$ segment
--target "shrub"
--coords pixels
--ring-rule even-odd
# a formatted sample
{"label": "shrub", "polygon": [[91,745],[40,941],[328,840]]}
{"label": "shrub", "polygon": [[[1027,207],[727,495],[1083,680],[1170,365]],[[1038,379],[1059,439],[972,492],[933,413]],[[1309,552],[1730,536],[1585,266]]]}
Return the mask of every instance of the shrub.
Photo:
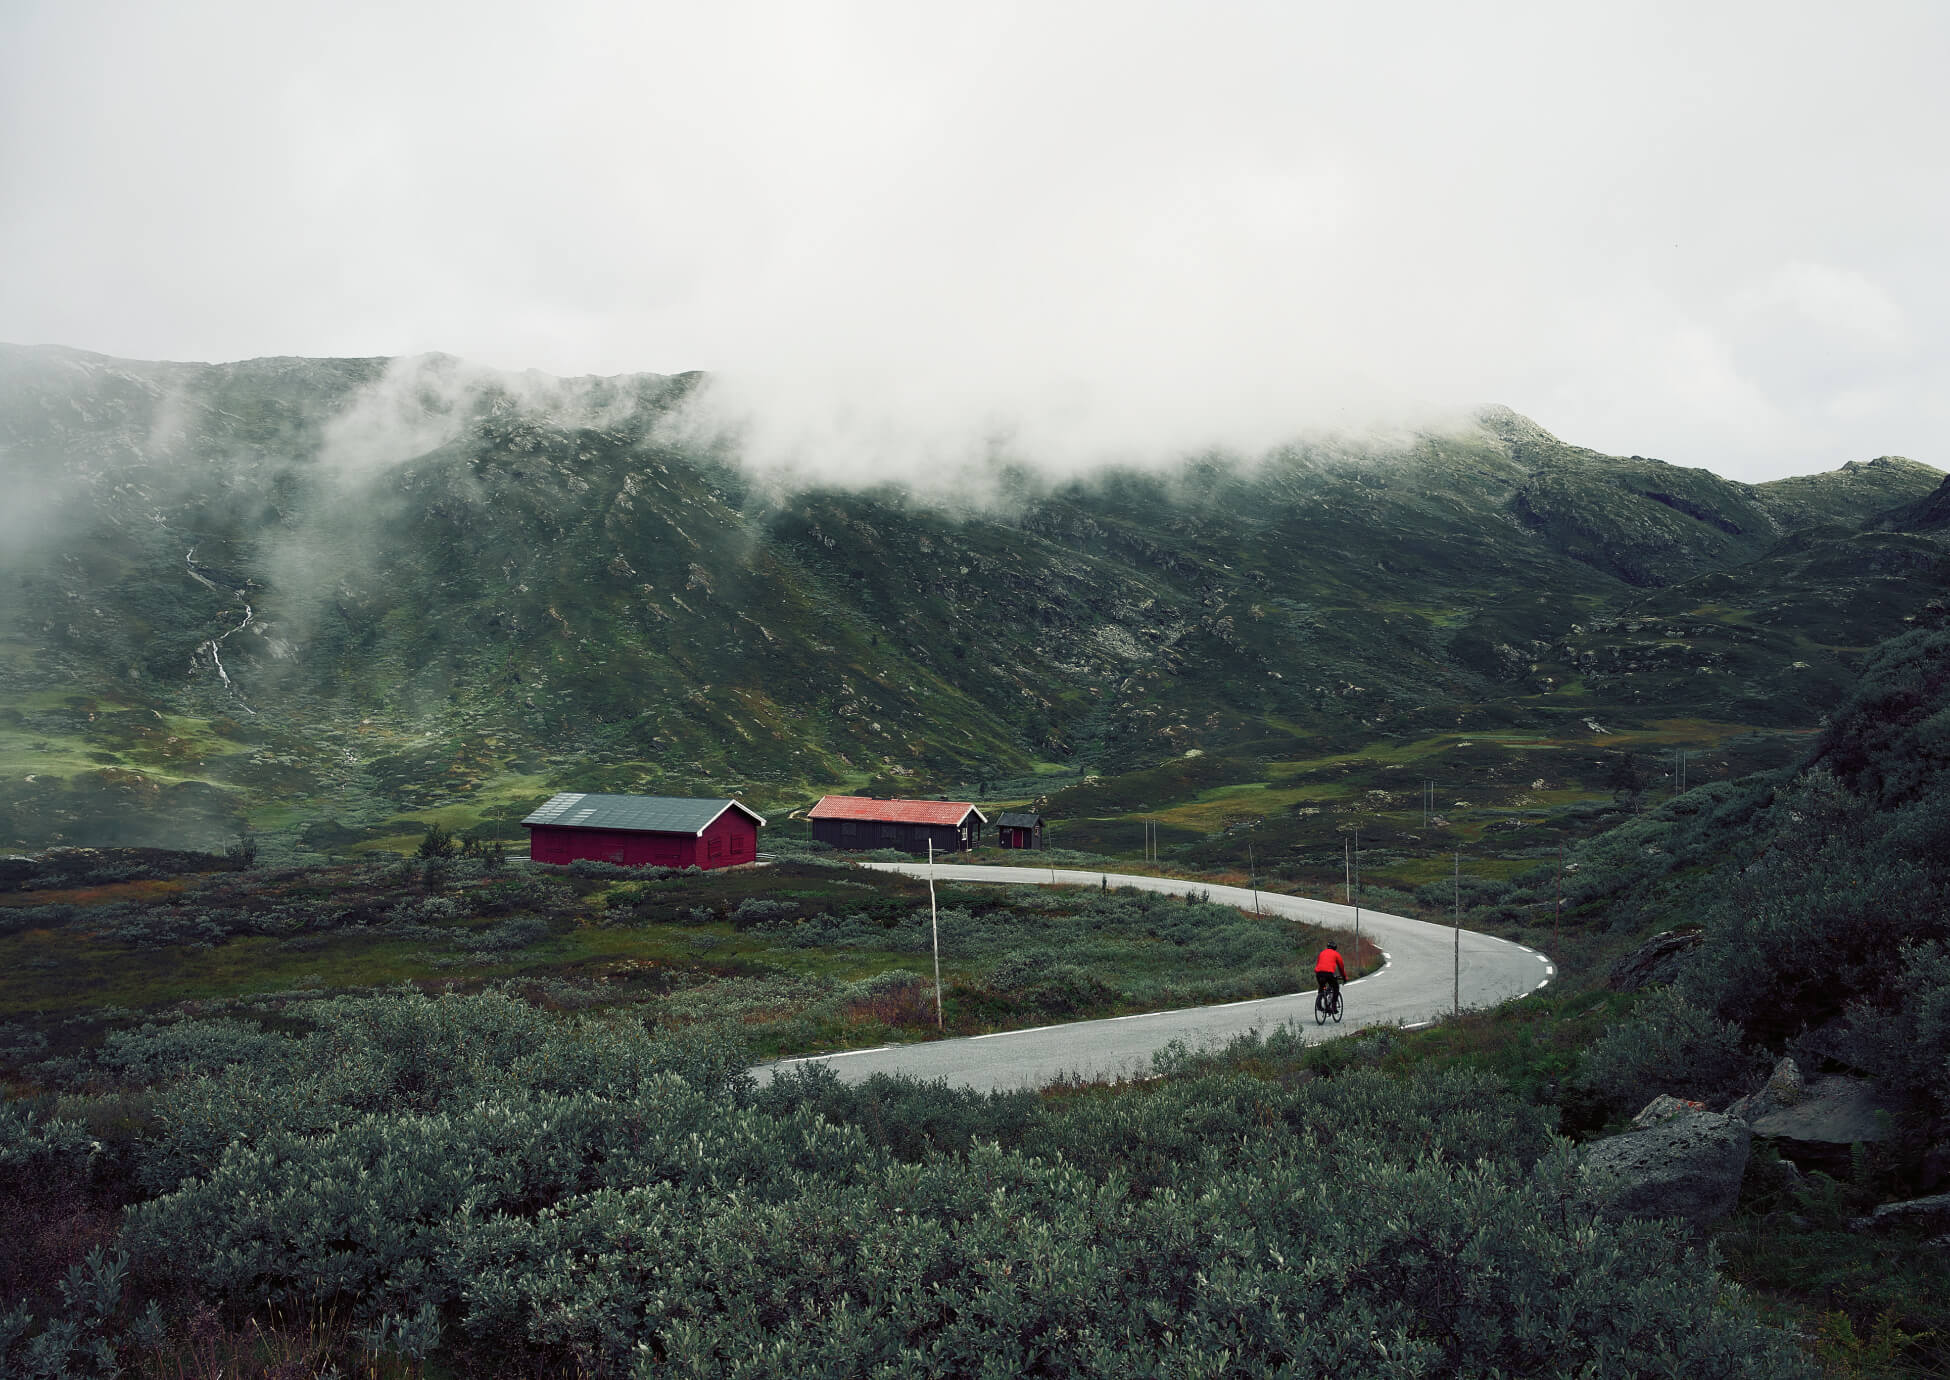
{"label": "shrub", "polygon": [[799,908],[796,902],[750,897],[742,901],[736,909],[731,912],[729,918],[734,926],[741,930],[763,927],[791,917],[796,914]]}
{"label": "shrub", "polygon": [[[572,876],[589,879],[635,879],[640,875],[638,869],[607,861],[581,859],[570,862],[566,870]],[[658,869],[667,875],[669,869]]]}
{"label": "shrub", "polygon": [[934,982],[920,974],[901,969],[892,969],[847,985],[840,992],[834,1005],[849,1019],[872,1021],[891,1027],[906,1025],[934,1027],[937,1017]]}
{"label": "shrub", "polygon": [[[1362,903],[1364,908],[1389,913],[1412,913],[1415,904],[1426,887],[1412,893],[1389,887],[1374,885],[1364,885],[1362,889]],[[1469,902],[1465,895],[1465,906]]]}
{"label": "shrub", "polygon": [[190,944],[212,946],[225,940],[231,931],[218,915],[205,911],[171,907],[100,907],[92,918],[100,927],[96,932],[101,939],[145,949]]}
{"label": "shrub", "polygon": [[499,1095],[558,1094],[625,1095],[656,1076],[673,1073],[712,1096],[749,1086],[744,1046],[711,1029],[653,1035],[622,1020],[587,1016],[564,1022],[499,992],[428,998],[411,989],[379,997],[333,999],[307,1008],[318,1028],[295,1042],[287,1060],[235,1065],[173,1085],[157,1099],[159,1132],[142,1147],[138,1168],[145,1184],[163,1192],[215,1166],[233,1140],[254,1144],[275,1129],[301,1136],[323,1134],[362,1115],[434,1113]]}
{"label": "shrub", "polygon": [[[1419,886],[1413,893],[1414,900],[1422,905],[1447,913],[1453,906],[1459,892],[1464,909],[1495,904],[1509,896],[1513,889],[1509,882],[1493,878],[1465,876],[1459,879],[1445,878]],[[1364,892],[1364,902],[1373,899]]]}
{"label": "shrub", "polygon": [[59,928],[69,923],[77,913],[77,908],[67,903],[52,903],[38,906],[0,908],[0,935],[14,934],[29,930]]}
{"label": "shrub", "polygon": [[44,1172],[52,1164],[83,1162],[99,1148],[85,1126],[76,1121],[51,1117],[29,1101],[0,1100],[0,1174],[17,1175],[26,1172]]}
{"label": "shrub", "polygon": [[764,840],[764,850],[777,856],[799,860],[817,860],[835,853],[835,848],[826,842],[801,837],[783,836]]}
{"label": "shrub", "polygon": [[1760,1061],[1744,1047],[1740,1026],[1722,1019],[1678,989],[1662,987],[1650,991],[1627,1022],[1611,1027],[1585,1054],[1580,1076],[1617,1112],[1635,1112],[1661,1093],[1710,1102],[1724,1101],[1740,1094],[1760,1071]]}
{"label": "shrub", "polygon": [[780,1073],[751,1100],[754,1108],[776,1117],[787,1117],[808,1109],[833,1124],[857,1130],[875,1147],[906,1163],[919,1163],[935,1152],[967,1153],[979,1140],[1019,1145],[1030,1127],[1047,1123],[1046,1105],[1040,1095],[1026,1090],[985,1092],[879,1073],[854,1086],[843,1083],[829,1065],[808,1062]]}
{"label": "shrub", "polygon": [[436,895],[403,902],[395,906],[387,916],[390,925],[421,925],[434,926],[453,923],[461,914],[461,904],[454,898],[442,895]]}
{"label": "shrub", "polygon": [[1890,916],[1909,917],[1908,936],[1923,939],[1943,933],[1946,912],[1928,879],[1913,861],[1881,854],[1877,814],[1869,803],[1848,793],[1827,771],[1817,768],[1780,796],[1765,816],[1766,851],[1732,877],[1725,898],[1706,916],[1706,939],[1682,983],[1692,999],[1735,1021],[1757,1039],[1775,1041],[1841,1016],[1848,1002],[1881,986],[1904,930],[1891,931]]}
{"label": "shrub", "polygon": [[1842,1048],[1852,1062],[1874,1075],[1886,1089],[1907,1100],[1927,1117],[1950,1118],[1950,946],[1939,941],[1911,946],[1903,952],[1899,977],[1873,1001],[1864,1000],[1851,1009]]}
{"label": "shrub", "polygon": [[1790,1346],[1751,1321],[1672,1226],[1604,1223],[1579,1203],[1565,1157],[1551,1154],[1542,1118],[1481,1077],[1453,1074],[1396,1081],[1366,1073],[1291,1088],[1234,1075],[1184,1080],[1053,1106],[1033,1097],[974,1094],[886,1078],[851,1089],[808,1069],[731,1103],[677,1079],[648,1080],[624,1098],[588,1092],[497,1096],[436,1111],[365,1114],[319,1136],[274,1129],[230,1150],[207,1176],[129,1214],[129,1246],[148,1270],[163,1264],[222,1300],[334,1293],[364,1318],[444,1316],[481,1346],[591,1372],[717,1375],[762,1358],[765,1373],[1257,1373],[1805,1376]]}
{"label": "shrub", "polygon": [[271,1064],[283,1061],[294,1051],[294,1042],[287,1037],[266,1032],[251,1024],[231,1019],[191,1020],[165,1025],[146,1023],[136,1030],[110,1031],[96,1057],[98,1067],[126,1081],[147,1085],[189,1076],[211,1074],[236,1064]]}
{"label": "shrub", "polygon": [[532,916],[515,916],[500,921],[484,931],[467,936],[464,942],[472,949],[487,952],[507,952],[522,949],[547,939],[551,929],[546,921]]}

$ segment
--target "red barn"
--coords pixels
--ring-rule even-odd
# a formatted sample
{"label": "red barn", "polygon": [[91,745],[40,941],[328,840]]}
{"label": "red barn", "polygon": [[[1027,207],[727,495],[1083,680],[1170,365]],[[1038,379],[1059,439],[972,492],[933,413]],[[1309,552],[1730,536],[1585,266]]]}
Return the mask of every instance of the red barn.
{"label": "red barn", "polygon": [[968,802],[885,800],[865,797],[825,796],[808,814],[814,839],[841,849],[896,849],[919,854],[927,852],[931,841],[936,852],[962,851],[976,847],[987,819]]}
{"label": "red barn", "polygon": [[767,821],[737,800],[559,793],[521,822],[530,830],[531,860],[560,865],[579,860],[603,861],[630,866],[698,867],[706,870],[754,862],[758,829]]}

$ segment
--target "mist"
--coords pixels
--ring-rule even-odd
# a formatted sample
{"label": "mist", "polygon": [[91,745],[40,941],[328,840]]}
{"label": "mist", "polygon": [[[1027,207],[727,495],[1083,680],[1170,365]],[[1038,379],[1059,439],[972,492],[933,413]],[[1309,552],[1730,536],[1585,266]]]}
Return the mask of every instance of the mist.
{"label": "mist", "polygon": [[1949,182],[1940,175],[1950,17],[1930,3],[1643,5],[1624,13],[1550,6],[993,5],[958,11],[880,3],[615,8],[574,0],[543,12],[502,0],[303,12],[218,0],[163,0],[130,13],[23,0],[0,19],[0,249],[20,270],[0,285],[0,335],[152,359],[452,354],[499,370],[571,377],[707,370],[714,381],[692,424],[736,441],[754,470],[803,482],[871,482],[892,468],[937,477],[1003,457],[1063,474],[1214,449],[1250,454],[1307,433],[1411,425],[1503,402],[1577,443],[1761,480],[1890,452],[1950,461]]}

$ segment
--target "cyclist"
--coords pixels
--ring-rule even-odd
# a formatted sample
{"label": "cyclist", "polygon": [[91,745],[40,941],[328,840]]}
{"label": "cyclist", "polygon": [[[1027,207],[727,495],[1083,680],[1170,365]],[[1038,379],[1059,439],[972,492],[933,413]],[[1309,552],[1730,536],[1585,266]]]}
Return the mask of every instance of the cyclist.
{"label": "cyclist", "polygon": [[1318,993],[1329,996],[1332,1002],[1338,1003],[1341,983],[1345,981],[1347,976],[1344,962],[1340,953],[1331,945],[1322,950],[1316,960],[1315,971]]}

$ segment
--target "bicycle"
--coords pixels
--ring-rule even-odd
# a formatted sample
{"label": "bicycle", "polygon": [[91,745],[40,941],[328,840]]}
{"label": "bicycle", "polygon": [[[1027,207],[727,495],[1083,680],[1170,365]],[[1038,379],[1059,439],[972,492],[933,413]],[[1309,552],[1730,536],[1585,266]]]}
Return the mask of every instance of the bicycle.
{"label": "bicycle", "polygon": [[1317,991],[1315,1006],[1315,1017],[1317,1025],[1324,1024],[1330,1019],[1336,1023],[1341,1023],[1343,1016],[1343,1009],[1339,985],[1330,986]]}

